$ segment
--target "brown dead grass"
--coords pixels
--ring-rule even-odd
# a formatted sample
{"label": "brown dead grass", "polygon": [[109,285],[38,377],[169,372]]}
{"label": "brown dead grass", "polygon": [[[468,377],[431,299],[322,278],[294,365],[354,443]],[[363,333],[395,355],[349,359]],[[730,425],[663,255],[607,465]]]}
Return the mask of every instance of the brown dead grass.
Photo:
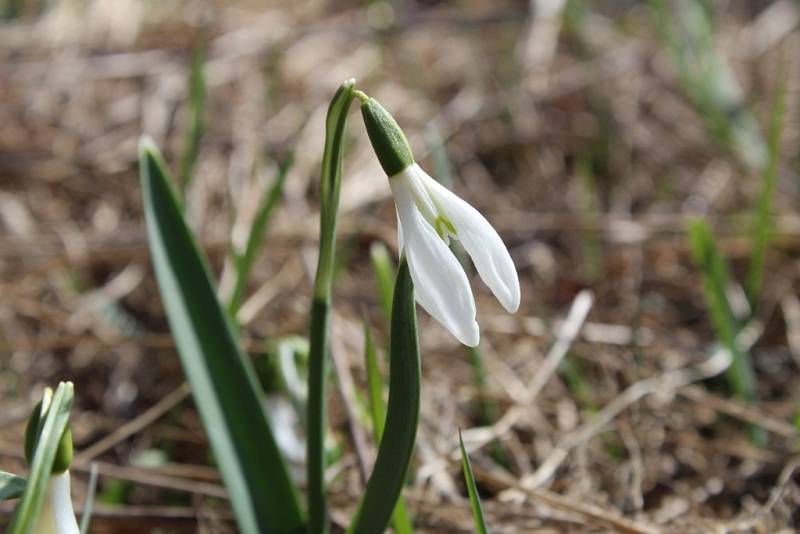
{"label": "brown dead grass", "polygon": [[[713,142],[682,90],[644,7],[634,2],[594,6],[583,39],[531,15],[524,2],[406,3],[386,30],[380,10],[352,3],[175,1],[147,11],[136,0],[57,2],[40,16],[34,7],[0,31],[0,468],[20,472],[23,421],[44,386],[66,378],[76,383],[73,429],[78,456],[75,490],[79,504],[85,494],[89,461],[98,461],[101,495],[122,491],[122,504],[98,509],[97,532],[230,531],[234,529],[220,480],[209,464],[204,433],[186,393],[150,268],[139,197],[135,149],[140,132],[151,134],[177,169],[185,120],[187,71],[195,41],[203,31],[209,40],[207,127],[189,199],[189,217],[220,274],[233,217],[274,173],[277,161],[294,146],[297,159],[251,284],[245,317],[247,348],[259,354],[266,338],[305,333],[317,226],[316,185],[327,101],[342,80],[351,77],[397,115],[425,167],[434,170],[424,133],[433,123],[445,140],[460,194],[481,209],[503,234],[520,272],[524,302],[517,315],[509,318],[475,280],[488,376],[486,395],[498,408],[494,421],[480,421],[467,352],[421,311],[424,370],[423,411],[413,481],[405,495],[421,532],[470,532],[471,522],[458,462],[457,428],[464,428],[492,532],[794,531],[800,518],[795,429],[800,353],[798,161],[799,9],[793,2],[720,2],[719,39],[763,130],[781,71],[788,77],[788,107],[776,201],[777,235],[768,257],[765,290],[751,340],[762,403],[750,407],[729,399],[718,379],[720,360],[712,360],[714,337],[683,232],[687,212],[700,204],[712,218],[737,275],[744,273],[748,251],[746,216],[759,190],[758,176]],[[395,223],[387,186],[353,110],[339,236],[346,265],[335,291],[334,351],[357,390],[364,386],[359,315],[366,306],[381,327],[368,261],[369,244],[377,239],[395,247]],[[371,462],[371,443],[355,458],[342,395],[331,392],[332,427],[345,452],[331,470],[335,520],[346,522],[363,488],[357,465]],[[578,334],[571,340],[559,324],[581,289],[591,289],[594,299],[586,320],[572,316]],[[750,445],[743,421],[768,430],[767,448]],[[168,463],[146,468],[141,455],[151,450],[165,450]],[[580,177],[580,161],[593,163],[594,183]]]}

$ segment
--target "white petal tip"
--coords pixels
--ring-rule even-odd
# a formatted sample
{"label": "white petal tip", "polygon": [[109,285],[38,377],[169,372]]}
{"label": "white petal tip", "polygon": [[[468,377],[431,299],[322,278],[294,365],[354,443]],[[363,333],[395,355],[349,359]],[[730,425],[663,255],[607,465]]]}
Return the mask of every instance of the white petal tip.
{"label": "white petal tip", "polygon": [[506,311],[510,313],[515,313],[519,308],[521,299],[519,285],[515,279],[512,284],[505,283],[501,288],[491,288],[494,295]]}
{"label": "white petal tip", "polygon": [[520,295],[518,292],[515,297],[509,301],[508,300],[500,301],[505,310],[510,313],[515,313],[518,311],[520,304]]}
{"label": "white petal tip", "polygon": [[468,330],[468,331],[456,333],[457,332],[452,332],[455,337],[463,344],[469,347],[477,347],[480,341],[480,333],[479,328],[477,322],[474,322]]}

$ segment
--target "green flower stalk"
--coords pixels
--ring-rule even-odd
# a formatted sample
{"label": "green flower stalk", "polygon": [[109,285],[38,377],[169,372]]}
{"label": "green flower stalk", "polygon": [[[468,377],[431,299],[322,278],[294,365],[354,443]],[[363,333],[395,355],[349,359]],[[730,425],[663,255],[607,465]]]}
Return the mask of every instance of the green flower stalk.
{"label": "green flower stalk", "polygon": [[306,453],[308,497],[308,534],[328,533],[329,526],[325,488],[325,453],[324,442],[326,427],[326,379],[327,375],[329,316],[335,253],[335,232],[342,172],[343,142],[348,110],[352,101],[355,81],[351,79],[344,82],[331,101],[326,120],[326,137],[320,179],[320,234],[319,253],[310,319],[308,393],[306,418],[307,426],[307,449]]}

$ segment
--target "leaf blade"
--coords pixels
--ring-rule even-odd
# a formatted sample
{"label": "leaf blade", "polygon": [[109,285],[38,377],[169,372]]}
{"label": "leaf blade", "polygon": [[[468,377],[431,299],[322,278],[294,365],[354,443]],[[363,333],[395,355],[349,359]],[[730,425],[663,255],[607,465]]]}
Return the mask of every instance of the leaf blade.
{"label": "leaf blade", "polygon": [[162,299],[181,360],[233,506],[241,532],[300,532],[304,524],[295,489],[270,427],[252,366],[235,340],[230,322],[217,297],[207,264],[186,224],[167,172],[158,151],[151,141],[144,138],[140,144],[140,173],[150,249]]}
{"label": "leaf blade", "polygon": [[348,531],[356,534],[382,532],[386,527],[398,501],[413,453],[418,423],[421,385],[420,366],[420,355],[417,333],[414,289],[406,259],[402,259],[397,273],[392,310],[390,350],[389,398],[387,407],[384,437],[381,442],[373,471],[368,482],[355,519]]}
{"label": "leaf blade", "polygon": [[18,498],[22,495],[26,485],[26,480],[23,478],[8,472],[0,471],[0,502],[7,500]]}
{"label": "leaf blade", "polygon": [[462,468],[468,492],[471,510],[476,533],[481,534],[487,534],[488,530],[485,521],[481,501],[479,496],[472,469],[470,460],[464,445],[460,428],[458,432],[459,437],[459,441],[462,459]]}

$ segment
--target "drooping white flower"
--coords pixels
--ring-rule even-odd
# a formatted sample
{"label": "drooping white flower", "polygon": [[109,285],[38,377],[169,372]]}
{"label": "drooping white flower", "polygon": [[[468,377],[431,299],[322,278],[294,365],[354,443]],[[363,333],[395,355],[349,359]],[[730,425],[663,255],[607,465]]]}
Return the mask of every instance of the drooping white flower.
{"label": "drooping white flower", "polygon": [[373,99],[362,95],[362,113],[372,145],[384,170],[388,175],[398,214],[398,229],[401,252],[406,255],[416,292],[417,302],[464,345],[477,346],[480,337],[474,298],[466,275],[461,265],[448,246],[450,238],[458,239],[471,258],[480,276],[506,310],[512,313],[518,309],[520,301],[519,281],[512,259],[497,232],[478,211],[425,173],[415,162],[405,136],[389,113]]}
{"label": "drooping white flower", "polygon": [[40,513],[33,529],[33,534],[78,534],[79,530],[72,504],[69,471],[58,474],[52,474],[48,482],[47,494]]}

